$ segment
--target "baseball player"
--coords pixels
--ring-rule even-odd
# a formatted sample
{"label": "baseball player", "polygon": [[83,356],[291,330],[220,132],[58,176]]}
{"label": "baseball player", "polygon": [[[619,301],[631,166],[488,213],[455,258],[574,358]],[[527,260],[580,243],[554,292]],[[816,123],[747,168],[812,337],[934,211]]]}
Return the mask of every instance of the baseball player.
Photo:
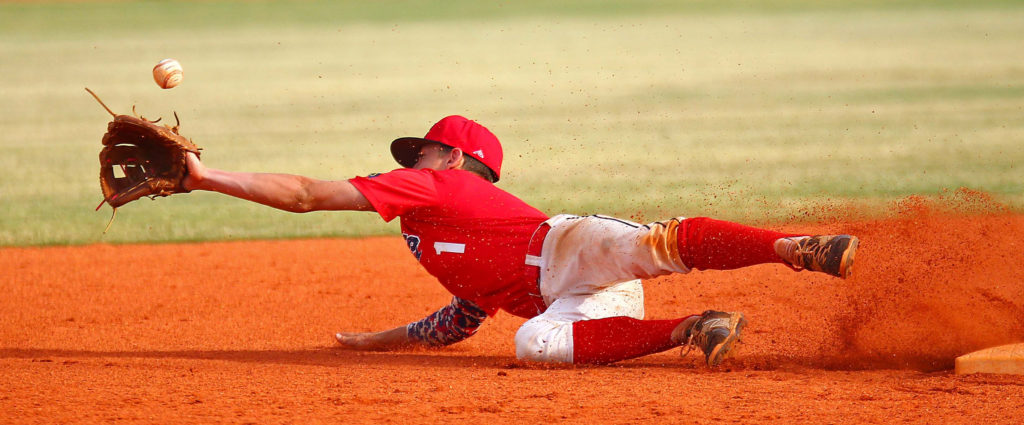
{"label": "baseball player", "polygon": [[391,142],[391,154],[403,168],[348,180],[328,181],[293,175],[230,172],[205,167],[194,154],[188,154],[189,174],[184,183],[187,189],[214,191],[292,212],[327,210],[375,211],[387,222],[399,216],[402,234],[416,260],[453,295],[451,302],[423,319],[381,332],[338,333],[335,338],[344,347],[363,350],[389,350],[418,345],[435,347],[453,344],[473,335],[484,320],[501,310],[527,319],[514,337],[517,358],[529,361],[582,364],[611,363],[683,346],[702,349],[708,366],[718,366],[739,338],[746,321],[741,313],[710,311],[669,320],[644,320],[642,278],[707,269],[725,270],[765,263],[779,263],[797,270],[806,269],[845,278],[851,271],[858,240],[850,235],[820,236],[786,234],[703,217],[670,219],[643,225],[608,216],[547,215],[494,185],[500,177],[503,154],[498,138],[480,124],[460,116],[442,118],[422,137],[403,137]]}

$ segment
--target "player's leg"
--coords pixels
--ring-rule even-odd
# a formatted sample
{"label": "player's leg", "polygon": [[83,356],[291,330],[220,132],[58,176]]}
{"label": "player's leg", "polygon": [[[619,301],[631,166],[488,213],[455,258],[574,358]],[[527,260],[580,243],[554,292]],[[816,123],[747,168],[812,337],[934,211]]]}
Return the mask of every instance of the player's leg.
{"label": "player's leg", "polygon": [[545,239],[541,253],[541,273],[540,286],[541,294],[548,305],[558,299],[577,294],[594,294],[613,283],[634,279],[644,279],[672,273],[687,273],[690,269],[680,258],[676,242],[675,225],[669,230],[666,226],[644,226],[624,220],[601,216],[556,216],[547,222],[552,226]]}
{"label": "player's leg", "polygon": [[541,314],[530,319],[522,325],[515,335],[515,343],[518,358],[531,361],[559,363],[573,363],[575,342],[574,323],[614,317],[628,318],[638,320],[644,318],[643,288],[639,279],[610,284],[604,289],[592,292],[584,288],[573,294],[564,294],[550,302],[548,308]]}
{"label": "player's leg", "polygon": [[[642,225],[606,216],[558,216],[549,221],[552,226],[542,249],[544,285],[541,289],[548,303],[564,294],[574,292],[576,286],[594,286],[596,291],[602,284],[636,278],[644,279],[671,273],[685,273],[692,269],[727,270],[760,264],[779,263],[798,269],[804,268],[842,277],[850,275],[858,239],[848,235],[812,237],[779,232],[702,217],[686,219],[678,218]],[[580,270],[586,270],[586,276],[580,276]]]}
{"label": "player's leg", "polygon": [[643,356],[686,345],[686,353],[695,348],[704,353],[706,363],[710,366],[716,366],[726,359],[735,343],[739,341],[741,331],[746,323],[742,313],[707,311],[702,314],[671,320],[639,320],[627,317],[615,317],[574,322],[573,327],[573,364],[604,364]]}
{"label": "player's leg", "polygon": [[847,277],[852,271],[852,266],[858,243],[857,238],[849,235],[810,236],[782,233],[704,217],[684,219],[675,219],[659,223],[671,227],[674,222],[678,222],[676,235],[679,252],[683,262],[692,268],[702,270],[708,269],[725,270],[766,263],[782,263],[797,269],[805,269],[827,273],[839,277]]}
{"label": "player's leg", "polygon": [[726,357],[734,343],[738,341],[740,332],[745,322],[741,314],[709,311],[703,314],[668,320],[643,320],[643,290],[640,282],[635,280],[615,284],[594,294],[579,294],[567,295],[554,301],[544,313],[527,321],[517,332],[515,341],[518,358],[529,361],[582,364],[605,364],[660,352],[684,345],[704,351],[706,362],[713,367]]}

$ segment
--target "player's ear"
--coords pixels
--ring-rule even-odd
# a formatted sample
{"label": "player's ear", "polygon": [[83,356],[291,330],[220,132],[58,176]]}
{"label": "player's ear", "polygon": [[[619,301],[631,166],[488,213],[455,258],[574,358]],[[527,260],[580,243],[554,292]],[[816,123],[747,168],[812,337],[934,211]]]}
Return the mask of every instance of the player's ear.
{"label": "player's ear", "polygon": [[446,163],[447,169],[453,169],[460,168],[465,160],[463,151],[459,148],[455,148],[450,152]]}

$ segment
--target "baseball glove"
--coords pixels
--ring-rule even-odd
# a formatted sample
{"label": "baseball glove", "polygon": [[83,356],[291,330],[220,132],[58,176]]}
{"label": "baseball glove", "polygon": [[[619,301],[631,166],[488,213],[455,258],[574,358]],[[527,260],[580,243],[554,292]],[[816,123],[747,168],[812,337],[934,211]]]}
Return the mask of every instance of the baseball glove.
{"label": "baseball glove", "polygon": [[107,202],[114,209],[145,196],[152,198],[187,192],[182,183],[187,175],[186,152],[199,154],[200,149],[195,144],[178,133],[180,123],[175,112],[177,124],[173,126],[156,124],[161,120],[150,121],[141,116],[115,115],[90,89],[85,89],[115,118],[108,124],[107,131],[102,140],[103,147],[99,154],[100,166],[100,184],[104,198],[97,209]]}

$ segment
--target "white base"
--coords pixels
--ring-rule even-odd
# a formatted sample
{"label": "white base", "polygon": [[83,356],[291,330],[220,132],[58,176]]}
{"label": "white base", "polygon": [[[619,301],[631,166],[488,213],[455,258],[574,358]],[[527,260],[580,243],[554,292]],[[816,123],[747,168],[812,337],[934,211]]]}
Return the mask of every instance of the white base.
{"label": "white base", "polygon": [[1024,343],[1018,343],[984,349],[958,357],[955,361],[955,370],[956,374],[986,373],[1024,375]]}

